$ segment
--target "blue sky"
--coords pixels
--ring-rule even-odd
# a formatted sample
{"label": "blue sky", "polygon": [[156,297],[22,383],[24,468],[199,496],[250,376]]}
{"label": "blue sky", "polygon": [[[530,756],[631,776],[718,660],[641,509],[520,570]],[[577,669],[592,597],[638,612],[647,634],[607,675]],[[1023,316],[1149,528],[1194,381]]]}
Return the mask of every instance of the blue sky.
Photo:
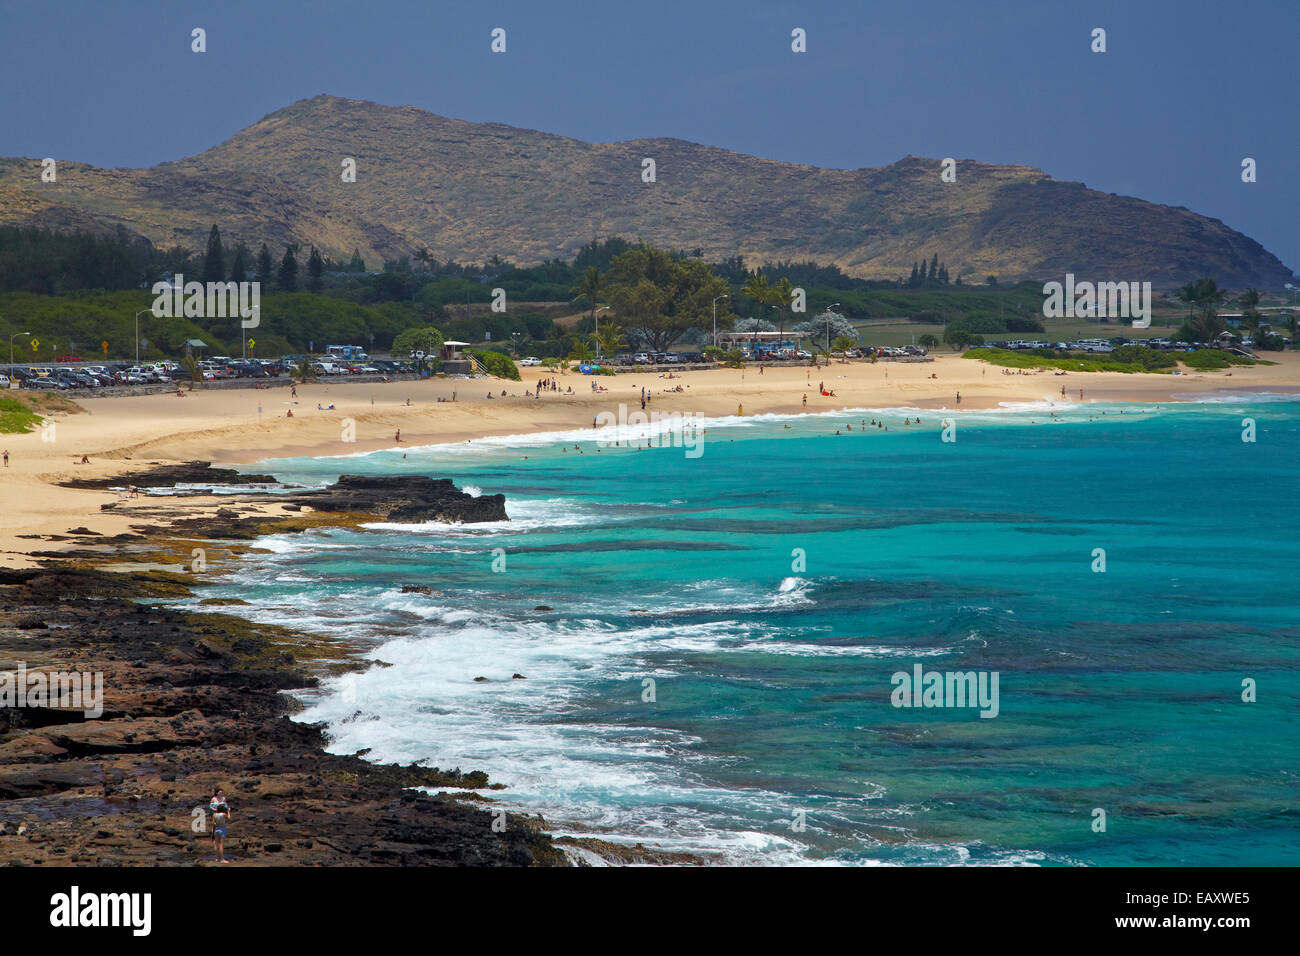
{"label": "blue sky", "polygon": [[[322,93],[423,108],[467,120],[500,122],[596,141],[668,135],[780,160],[843,168],[885,165],[909,154],[1031,165],[1100,190],[1191,208],[1251,235],[1295,270],[1300,268],[1300,142],[1295,109],[1300,76],[1300,0],[927,0],[851,0],[839,3],[577,0],[449,3],[324,0],[119,0],[49,3],[38,0],[0,0],[1,155],[73,159],[105,166],[144,166],[200,152],[291,101]],[[1258,182],[1242,184],[1239,164],[1248,155],[1258,162]],[[190,52],[190,29],[207,29],[208,53]],[[493,27],[507,29],[507,53],[488,51]],[[1089,52],[1092,28],[1107,29],[1107,53]],[[808,53],[791,53],[790,30],[807,30]]]}

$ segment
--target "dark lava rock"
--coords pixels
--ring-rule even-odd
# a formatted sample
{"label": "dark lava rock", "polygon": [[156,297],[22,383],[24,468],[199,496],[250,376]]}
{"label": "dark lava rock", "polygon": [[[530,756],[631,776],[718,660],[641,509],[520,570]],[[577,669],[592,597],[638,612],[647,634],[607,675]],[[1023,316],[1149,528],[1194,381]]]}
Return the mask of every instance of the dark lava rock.
{"label": "dark lava rock", "polygon": [[507,520],[504,494],[472,496],[455,488],[451,479],[435,479],[424,476],[374,476],[342,475],[335,484],[325,489],[304,492],[291,498],[294,503],[305,504],[320,510],[374,514],[398,522],[478,522]]}
{"label": "dark lava rock", "polygon": [[210,484],[254,483],[273,483],[278,480],[268,475],[245,475],[233,469],[213,468],[209,462],[193,461],[188,463],[175,465],[160,465],[138,472],[106,477],[75,478],[59,483],[64,487],[86,489],[103,489],[125,485],[134,485],[140,488],[174,487],[177,483]]}
{"label": "dark lava rock", "polygon": [[553,611],[552,607],[545,605],[539,605],[534,608],[535,611]]}
{"label": "dark lava rock", "polygon": [[522,680],[526,679],[523,674],[515,673],[512,675],[512,679],[518,680]]}
{"label": "dark lava rock", "polygon": [[[533,820],[508,813],[506,830],[497,832],[483,792],[428,796],[423,790],[498,790],[483,772],[371,763],[358,757],[328,753],[325,725],[291,721],[292,703],[281,690],[313,686],[314,674],[273,654],[286,640],[316,646],[308,635],[264,634],[261,626],[222,615],[140,603],[154,586],[146,574],[116,574],[49,561],[35,569],[0,569],[0,662],[24,659],[30,668],[62,668],[104,673],[105,710],[97,720],[63,708],[0,707],[0,867],[43,865],[57,856],[58,865],[206,865],[212,861],[209,835],[192,833],[190,810],[206,805],[217,783],[238,796],[228,849],[250,864],[289,866],[345,865],[426,866],[567,865],[567,859]],[[58,631],[17,631],[15,623],[25,617],[58,622]]]}

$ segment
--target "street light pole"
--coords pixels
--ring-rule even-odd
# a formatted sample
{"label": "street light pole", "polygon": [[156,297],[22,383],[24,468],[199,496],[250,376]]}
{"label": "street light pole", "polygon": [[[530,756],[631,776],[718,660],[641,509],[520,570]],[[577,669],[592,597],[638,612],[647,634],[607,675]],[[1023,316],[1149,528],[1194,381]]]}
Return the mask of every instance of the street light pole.
{"label": "street light pole", "polygon": [[713,345],[716,349],[718,347],[717,340],[717,324],[716,305],[718,300],[730,297],[728,294],[723,294],[713,299]]}
{"label": "street light pole", "polygon": [[13,380],[14,358],[14,341],[16,337],[23,336],[30,336],[32,332],[22,332],[18,333],[14,333],[11,337],[10,343],[11,347],[11,352],[9,370],[10,385],[12,388]]}
{"label": "street light pole", "polygon": [[598,322],[598,318],[599,312],[607,310],[611,307],[605,306],[607,307],[600,307],[593,312],[593,318],[595,325],[593,335],[595,336],[597,348],[597,359],[601,358],[601,346],[598,331],[599,327]]}
{"label": "street light pole", "polygon": [[140,310],[135,315],[135,353],[136,351],[135,362],[136,366],[140,365],[139,317],[144,314],[152,314],[152,309]]}

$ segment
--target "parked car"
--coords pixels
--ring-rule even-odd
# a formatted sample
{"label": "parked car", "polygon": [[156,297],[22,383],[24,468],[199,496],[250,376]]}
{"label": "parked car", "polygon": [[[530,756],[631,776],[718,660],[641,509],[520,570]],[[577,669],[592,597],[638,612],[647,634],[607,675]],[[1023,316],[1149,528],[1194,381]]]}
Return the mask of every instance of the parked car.
{"label": "parked car", "polygon": [[633,357],[633,364],[650,364],[651,358],[649,354],[645,352],[638,352]]}
{"label": "parked car", "polygon": [[0,373],[0,389],[7,389],[11,387],[11,382],[10,378],[6,375]]}
{"label": "parked car", "polygon": [[535,357],[527,357],[519,361],[519,366],[524,367],[532,367],[541,365],[541,360]]}
{"label": "parked car", "polygon": [[64,390],[69,387],[53,376],[41,376],[32,378],[25,383],[25,388],[36,390]]}

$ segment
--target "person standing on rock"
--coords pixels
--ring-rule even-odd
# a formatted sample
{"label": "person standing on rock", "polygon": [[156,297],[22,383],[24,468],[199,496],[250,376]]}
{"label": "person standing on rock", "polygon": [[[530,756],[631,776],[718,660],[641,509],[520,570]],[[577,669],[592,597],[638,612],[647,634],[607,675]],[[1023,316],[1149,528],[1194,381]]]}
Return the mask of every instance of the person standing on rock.
{"label": "person standing on rock", "polygon": [[213,823],[213,844],[217,863],[223,863],[227,862],[224,856],[224,841],[226,837],[230,813],[223,790],[218,787],[214,792],[210,805]]}

